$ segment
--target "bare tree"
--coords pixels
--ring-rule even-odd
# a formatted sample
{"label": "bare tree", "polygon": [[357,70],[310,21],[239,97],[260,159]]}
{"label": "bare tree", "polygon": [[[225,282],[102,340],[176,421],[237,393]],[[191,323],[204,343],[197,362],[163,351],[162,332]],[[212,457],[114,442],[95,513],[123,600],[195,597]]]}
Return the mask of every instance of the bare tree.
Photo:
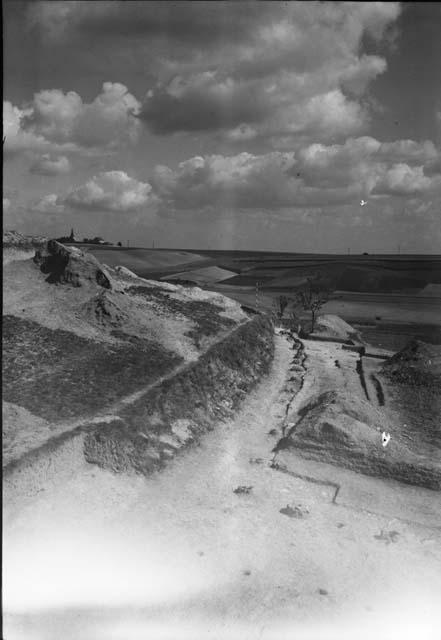
{"label": "bare tree", "polygon": [[304,288],[296,293],[296,303],[301,306],[304,310],[310,312],[311,318],[311,333],[314,331],[317,318],[323,305],[329,300],[330,294],[330,290],[323,282],[320,276],[316,276],[315,278],[311,277],[307,278],[307,283]]}
{"label": "bare tree", "polygon": [[273,304],[276,316],[279,321],[281,321],[284,315],[284,313],[289,303],[289,299],[285,296],[283,295],[279,295],[273,302]]}

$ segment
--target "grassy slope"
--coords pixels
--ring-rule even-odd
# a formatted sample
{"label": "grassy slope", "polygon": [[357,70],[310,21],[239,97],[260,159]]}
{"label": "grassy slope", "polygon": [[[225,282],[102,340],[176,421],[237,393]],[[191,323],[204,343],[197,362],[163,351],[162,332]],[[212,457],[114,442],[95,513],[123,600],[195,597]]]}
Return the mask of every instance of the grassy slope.
{"label": "grassy slope", "polygon": [[130,336],[124,336],[125,340],[122,344],[109,345],[82,338],[68,331],[48,329],[35,322],[6,315],[3,319],[3,400],[18,404],[35,414],[48,420],[57,420],[74,417],[95,411],[116,400],[147,385],[170,371],[182,361],[177,355],[150,341]]}
{"label": "grassy slope", "polygon": [[127,292],[151,300],[155,300],[160,302],[162,307],[169,312],[180,314],[191,318],[196,326],[186,334],[200,347],[201,339],[205,336],[212,336],[217,334],[224,329],[232,328],[235,324],[234,320],[220,315],[223,310],[220,306],[197,300],[185,301],[171,298],[169,294],[159,287],[147,287],[138,285],[127,288]]}
{"label": "grassy slope", "polygon": [[9,424],[5,432],[11,451],[21,451],[20,455],[32,449],[32,417],[46,421],[40,430],[42,434],[35,446],[40,446],[45,432],[51,437],[69,428],[69,424],[88,420],[98,412],[101,416],[116,402],[148,387],[177,370],[181,364],[194,362],[213,345],[247,320],[247,316],[237,304],[216,294],[123,276],[111,270],[112,290],[107,290],[86,280],[78,287],[50,284],[33,260],[21,260],[7,266],[4,272],[3,375],[3,398],[9,405],[5,415]]}
{"label": "grassy slope", "polygon": [[129,269],[140,275],[146,272],[172,268],[176,271],[176,267],[184,267],[193,263],[199,263],[204,260],[201,256],[183,251],[178,250],[174,251],[141,249],[131,249],[112,247],[99,247],[95,246],[91,247],[81,246],[82,250],[86,249],[96,257],[99,261],[112,267],[119,266],[124,266]]}
{"label": "grassy slope", "polygon": [[120,420],[111,425],[106,424],[90,426],[85,442],[85,454],[88,461],[117,472],[133,470],[146,474],[163,467],[167,460],[184,447],[198,441],[201,434],[212,428],[218,420],[230,417],[263,374],[267,373],[274,354],[273,330],[271,322],[265,317],[257,316],[249,323],[240,327],[224,340],[215,344],[195,363],[168,379],[120,411]]}

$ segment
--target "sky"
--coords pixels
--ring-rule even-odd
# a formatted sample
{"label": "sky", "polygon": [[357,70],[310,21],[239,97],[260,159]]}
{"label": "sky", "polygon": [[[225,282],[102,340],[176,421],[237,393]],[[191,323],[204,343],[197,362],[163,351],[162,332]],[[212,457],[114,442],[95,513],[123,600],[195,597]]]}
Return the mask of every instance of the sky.
{"label": "sky", "polygon": [[3,119],[4,147],[3,207],[4,228],[53,237],[74,230],[78,238],[97,236],[132,246],[210,249],[239,249],[303,252],[356,253],[441,253],[441,3],[376,2],[203,2],[71,1],[31,2],[3,1],[4,72]]}

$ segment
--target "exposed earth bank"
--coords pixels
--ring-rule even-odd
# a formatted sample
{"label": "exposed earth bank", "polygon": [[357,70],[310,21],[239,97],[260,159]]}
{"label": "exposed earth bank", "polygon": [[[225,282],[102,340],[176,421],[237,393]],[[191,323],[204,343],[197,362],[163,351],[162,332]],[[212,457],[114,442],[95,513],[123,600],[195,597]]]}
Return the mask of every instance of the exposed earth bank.
{"label": "exposed earth bank", "polygon": [[43,487],[49,473],[64,477],[79,465],[78,455],[83,455],[87,461],[116,472],[134,471],[146,474],[160,468],[181,449],[193,444],[220,420],[231,416],[245,396],[268,369],[273,356],[273,330],[271,322],[263,316],[250,316],[236,303],[218,294],[138,278],[127,269],[104,267],[92,256],[75,247],[67,247],[50,240],[31,260],[14,261],[5,268],[5,281],[3,418],[4,455],[6,485],[16,494]]}
{"label": "exposed earth bank", "polygon": [[[417,345],[418,358],[411,344],[400,353],[387,359],[384,353],[377,358],[362,355],[352,347],[326,341],[305,340],[305,371],[303,388],[288,412],[288,424],[276,449],[275,464],[282,464],[291,450],[305,458],[339,465],[369,475],[384,477],[437,490],[441,490],[441,458],[439,412],[437,424],[430,420],[433,407],[438,406],[439,356],[440,348],[435,345]],[[397,400],[400,394],[399,381],[403,375],[407,383],[410,375],[418,382],[406,388],[407,395],[417,399],[421,386],[421,379],[425,381],[425,393],[429,394],[429,380],[432,384],[431,401],[420,416],[405,414]],[[382,440],[383,432],[390,435],[390,441],[384,446]],[[430,351],[432,365],[428,364]],[[413,359],[409,363],[409,352]],[[387,375],[391,371],[392,380]]]}

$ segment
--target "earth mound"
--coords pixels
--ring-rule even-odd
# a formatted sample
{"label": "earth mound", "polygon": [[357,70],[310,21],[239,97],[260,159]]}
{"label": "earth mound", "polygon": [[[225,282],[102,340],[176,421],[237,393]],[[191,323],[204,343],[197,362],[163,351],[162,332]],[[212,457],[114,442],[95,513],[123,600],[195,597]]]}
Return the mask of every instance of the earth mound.
{"label": "earth mound", "polygon": [[49,240],[45,249],[36,251],[34,262],[39,265],[42,272],[48,275],[47,282],[56,283],[68,283],[74,286],[78,287],[83,285],[85,281],[90,281],[95,282],[100,286],[110,290],[111,282],[110,277],[103,266],[99,263],[95,257],[89,253],[85,253],[76,247],[67,247],[54,240]]}
{"label": "earth mound", "polygon": [[382,369],[382,373],[389,378],[396,382],[420,386],[424,385],[433,386],[441,384],[441,345],[437,345],[429,344],[417,339],[413,339],[400,351],[386,361]]}
{"label": "earth mound", "polygon": [[333,389],[311,398],[308,404],[299,411],[300,419],[275,450],[295,448],[303,457],[335,464],[369,475],[386,477],[412,484],[417,484],[433,489],[441,489],[441,465],[432,465],[416,456],[408,447],[397,438],[392,439],[385,448],[382,443],[382,432],[388,430],[384,415],[366,400]]}
{"label": "earth mound", "polygon": [[338,316],[330,314],[325,314],[318,318],[315,326],[314,333],[323,337],[331,337],[346,340],[354,337],[358,334],[355,329],[341,318]]}

